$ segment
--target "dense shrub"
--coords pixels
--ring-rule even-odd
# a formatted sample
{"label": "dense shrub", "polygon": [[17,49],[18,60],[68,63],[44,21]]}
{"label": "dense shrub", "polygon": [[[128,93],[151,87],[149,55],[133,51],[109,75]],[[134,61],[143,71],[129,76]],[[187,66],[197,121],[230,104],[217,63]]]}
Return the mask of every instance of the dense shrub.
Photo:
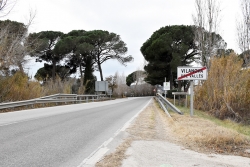
{"label": "dense shrub", "polygon": [[40,97],[59,93],[63,93],[68,94],[72,93],[72,87],[75,81],[75,78],[63,81],[58,77],[57,77],[55,81],[50,80],[45,82],[42,86],[38,81],[30,81],[28,77],[25,73],[21,72],[17,72],[12,76],[1,76],[0,79],[0,102],[20,101],[32,99]]}
{"label": "dense shrub", "polygon": [[41,94],[42,89],[41,88],[40,83],[35,81],[29,81],[29,79],[27,75],[21,72],[17,72],[12,76],[8,76],[4,77],[2,75],[0,78],[0,102],[18,101],[22,100],[26,100],[39,97]]}
{"label": "dense shrub", "polygon": [[211,66],[208,75],[208,79],[204,82],[200,83],[200,85],[195,87],[195,102],[194,104],[197,109],[199,109],[210,112],[217,117],[222,119],[229,118],[233,119],[236,121],[247,121],[250,117],[249,111],[250,109],[250,69],[242,69],[242,60],[236,55],[233,52],[231,55],[224,57],[220,58],[216,57],[211,60]]}

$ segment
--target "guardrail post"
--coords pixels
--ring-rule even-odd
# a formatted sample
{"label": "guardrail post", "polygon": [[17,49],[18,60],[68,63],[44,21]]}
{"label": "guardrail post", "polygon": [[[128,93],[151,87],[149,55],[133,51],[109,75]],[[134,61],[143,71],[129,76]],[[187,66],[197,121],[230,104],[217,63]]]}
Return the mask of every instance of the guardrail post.
{"label": "guardrail post", "polygon": [[88,97],[86,97],[86,101],[88,104]]}

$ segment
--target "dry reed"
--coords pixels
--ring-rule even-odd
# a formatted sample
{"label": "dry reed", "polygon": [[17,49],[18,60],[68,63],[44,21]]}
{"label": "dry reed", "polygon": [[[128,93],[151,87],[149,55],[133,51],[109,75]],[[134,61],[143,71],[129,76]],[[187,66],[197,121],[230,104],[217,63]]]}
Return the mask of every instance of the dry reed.
{"label": "dry reed", "polygon": [[215,116],[221,119],[229,118],[234,120],[240,122],[250,123],[249,119],[250,113],[249,114],[250,104],[250,69],[242,69],[242,61],[236,54],[232,54],[221,58],[216,57],[211,60],[211,67],[209,68],[208,79],[195,88],[195,108],[205,111],[209,111],[211,113]]}

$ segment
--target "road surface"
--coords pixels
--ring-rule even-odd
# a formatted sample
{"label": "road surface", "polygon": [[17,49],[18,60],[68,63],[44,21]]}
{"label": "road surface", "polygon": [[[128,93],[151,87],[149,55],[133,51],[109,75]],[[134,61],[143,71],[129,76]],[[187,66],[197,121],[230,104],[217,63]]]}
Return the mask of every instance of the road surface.
{"label": "road surface", "polygon": [[103,102],[99,102],[84,104],[79,104],[37,109],[20,111],[0,114],[0,167],[18,167],[22,166],[37,167],[76,167],[85,166],[86,159],[96,151],[97,151],[104,142],[111,139],[126,123],[147,105],[151,98],[152,97],[144,97],[140,98],[130,98]]}

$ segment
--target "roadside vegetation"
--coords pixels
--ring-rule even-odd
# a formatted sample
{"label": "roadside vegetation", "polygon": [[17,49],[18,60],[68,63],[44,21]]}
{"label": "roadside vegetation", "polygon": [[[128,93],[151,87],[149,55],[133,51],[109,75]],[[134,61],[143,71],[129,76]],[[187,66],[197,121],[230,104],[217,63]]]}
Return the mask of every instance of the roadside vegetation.
{"label": "roadside vegetation", "polygon": [[[231,129],[232,129],[240,133],[249,137],[250,139],[250,125],[246,125],[242,123],[237,123],[234,121],[230,119],[226,119],[222,120],[213,116],[210,114],[200,110],[196,110],[195,108],[194,113],[194,115],[197,117],[199,117],[210,121],[216,124],[216,125]],[[177,106],[179,109],[185,113],[185,115],[189,115],[190,113],[190,109],[182,106]]]}
{"label": "roadside vegetation", "polygon": [[250,115],[249,111],[250,105],[250,69],[242,67],[243,61],[236,54],[232,53],[229,56],[216,57],[211,60],[211,65],[209,69],[208,75],[208,79],[204,82],[200,82],[198,86],[196,86],[195,91],[195,100],[194,104],[196,109],[199,109],[207,112],[218,118],[223,119],[230,119],[236,122],[241,122],[246,124],[250,124]]}
{"label": "roadside vegetation", "polygon": [[170,111],[171,118],[162,110],[156,101],[152,101],[146,109],[142,111],[130,127],[126,130],[129,135],[115,150],[101,159],[96,165],[98,167],[121,166],[123,160],[128,157],[128,149],[134,141],[146,140],[149,141],[165,141],[175,143],[183,147],[181,149],[190,149],[202,153],[216,153],[228,155],[236,155],[250,157],[250,153],[245,151],[250,148],[250,139],[249,126],[239,124],[229,120],[221,120],[199,110],[194,110],[194,117],[189,116],[190,111],[187,107],[177,106],[185,115],[180,115]]}
{"label": "roadside vegetation", "polygon": [[39,83],[37,82],[30,82],[28,77],[23,73],[22,72],[18,72],[13,75],[14,76],[4,77],[0,77],[0,101],[3,102],[15,101],[26,100],[36,98],[40,96],[42,92],[42,89]]}
{"label": "roadside vegetation", "polygon": [[221,120],[199,110],[194,110],[194,116],[192,117],[189,116],[190,112],[190,109],[182,107],[178,107],[181,111],[185,112],[183,116],[174,113],[170,113],[174,120],[168,122],[172,130],[181,140],[186,141],[185,145],[197,151],[203,151],[208,153],[212,152],[219,153],[231,154],[250,157],[250,154],[245,151],[250,148],[250,126],[237,123],[231,120]]}

